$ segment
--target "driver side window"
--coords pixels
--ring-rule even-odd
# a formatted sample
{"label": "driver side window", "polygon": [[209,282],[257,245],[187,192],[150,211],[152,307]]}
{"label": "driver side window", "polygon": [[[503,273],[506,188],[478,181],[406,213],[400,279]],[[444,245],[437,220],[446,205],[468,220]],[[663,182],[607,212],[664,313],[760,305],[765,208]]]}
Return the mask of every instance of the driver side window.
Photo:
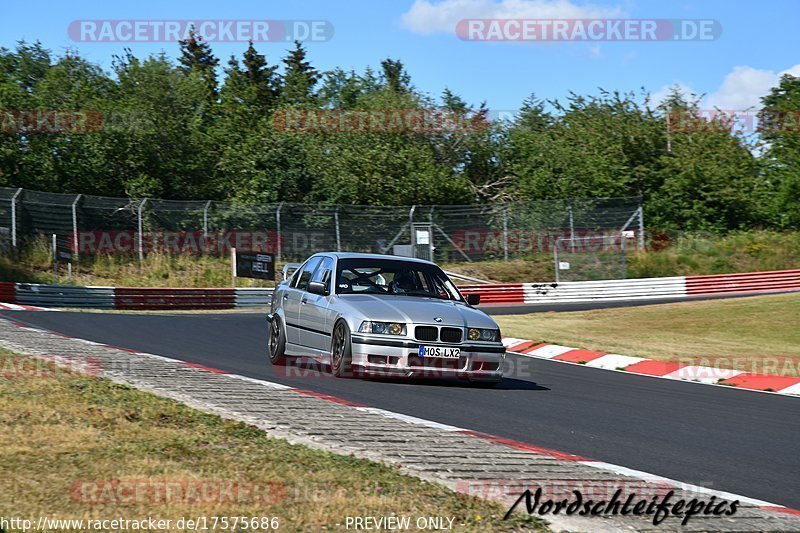
{"label": "driver side window", "polygon": [[306,290],[309,282],[314,271],[322,259],[322,257],[315,257],[308,260],[302,268],[302,270],[297,277],[294,287],[302,290]]}
{"label": "driver side window", "polygon": [[319,266],[313,274],[311,281],[320,282],[324,283],[326,287],[330,290],[330,285],[331,273],[333,266],[333,258],[325,256]]}

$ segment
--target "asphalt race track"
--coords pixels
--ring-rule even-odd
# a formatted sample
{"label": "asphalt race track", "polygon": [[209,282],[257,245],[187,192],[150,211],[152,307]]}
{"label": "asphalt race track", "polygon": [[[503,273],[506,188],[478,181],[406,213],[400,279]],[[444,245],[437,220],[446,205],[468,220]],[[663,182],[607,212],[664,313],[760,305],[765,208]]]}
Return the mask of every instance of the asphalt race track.
{"label": "asphalt race track", "polygon": [[625,374],[537,359],[508,356],[517,372],[494,389],[473,388],[458,383],[344,380],[315,372],[301,376],[301,369],[280,370],[270,366],[266,354],[267,324],[263,313],[195,314],[137,314],[9,311],[0,313],[7,318],[72,336],[180,359],[339,397],[364,404],[576,454],[723,491],[728,491],[800,509],[800,458],[798,440],[800,436],[800,399],[796,398]]}

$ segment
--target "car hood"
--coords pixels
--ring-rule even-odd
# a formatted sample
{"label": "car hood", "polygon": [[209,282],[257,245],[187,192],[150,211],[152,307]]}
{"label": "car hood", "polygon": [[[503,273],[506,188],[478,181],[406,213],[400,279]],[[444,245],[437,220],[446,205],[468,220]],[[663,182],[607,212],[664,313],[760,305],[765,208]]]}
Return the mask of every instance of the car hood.
{"label": "car hood", "polygon": [[[432,298],[390,295],[364,294],[347,294],[338,296],[341,303],[351,308],[354,313],[362,315],[364,319],[379,321],[463,327],[490,328],[498,328],[494,320],[483,312],[468,306],[462,302],[457,302]],[[436,321],[437,317],[442,321]]]}

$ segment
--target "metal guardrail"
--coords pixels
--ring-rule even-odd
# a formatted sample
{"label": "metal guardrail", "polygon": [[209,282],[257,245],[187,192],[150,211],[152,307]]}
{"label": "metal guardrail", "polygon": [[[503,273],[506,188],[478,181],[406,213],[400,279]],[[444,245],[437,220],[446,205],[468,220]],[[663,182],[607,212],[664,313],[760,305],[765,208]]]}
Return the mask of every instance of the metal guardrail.
{"label": "metal guardrail", "polygon": [[492,282],[485,280],[452,272],[448,271],[444,271],[448,277],[463,280],[470,281],[474,283],[481,284],[492,284]]}
{"label": "metal guardrail", "polygon": [[686,286],[688,295],[701,294],[730,294],[744,292],[772,292],[786,290],[800,290],[800,270],[779,271],[699,276],[690,276],[686,278]]}
{"label": "metal guardrail", "polygon": [[237,288],[235,291],[235,308],[258,308],[269,307],[272,302],[273,289],[269,288]]}
{"label": "metal guardrail", "polygon": [[[665,298],[680,298],[697,295],[760,293],[800,290],[800,270],[719,275],[553,283],[532,283],[464,285],[458,287],[463,294],[480,294],[482,304],[531,304],[580,302],[601,300],[616,301]],[[41,307],[160,310],[179,309],[201,309],[266,308],[271,305],[273,288],[125,288],[14,283],[0,283],[0,302]]]}
{"label": "metal guardrail", "polygon": [[515,284],[472,285],[462,285],[457,287],[463,294],[476,294],[480,295],[482,304],[525,303],[524,284],[519,283]]}
{"label": "metal guardrail", "polygon": [[194,289],[148,288],[123,288],[88,286],[72,286],[20,283],[5,283],[0,286],[0,301],[37,307],[150,310],[193,309],[266,308],[272,303],[272,289],[266,288],[239,289],[227,288]]}
{"label": "metal guardrail", "polygon": [[16,303],[26,305],[41,307],[59,307],[82,308],[115,309],[115,289],[111,287],[95,287],[73,286],[15,283]]}
{"label": "metal guardrail", "polygon": [[697,295],[761,293],[796,290],[800,290],[800,270],[700,276],[651,278],[553,283],[527,283],[496,285],[479,285],[459,286],[460,290],[466,294],[480,294],[482,303],[534,304],[557,303],[570,303],[602,300],[607,301],[619,301],[667,298],[681,298]]}
{"label": "metal guardrail", "polygon": [[567,303],[591,300],[605,300],[610,301],[667,298],[680,298],[686,296],[685,277],[670,277],[668,278],[654,278],[576,282],[564,282],[557,284],[525,284],[524,288],[525,296],[525,303]]}
{"label": "metal guardrail", "polygon": [[12,304],[16,303],[16,296],[15,283],[11,282],[0,282],[0,302],[8,303]]}

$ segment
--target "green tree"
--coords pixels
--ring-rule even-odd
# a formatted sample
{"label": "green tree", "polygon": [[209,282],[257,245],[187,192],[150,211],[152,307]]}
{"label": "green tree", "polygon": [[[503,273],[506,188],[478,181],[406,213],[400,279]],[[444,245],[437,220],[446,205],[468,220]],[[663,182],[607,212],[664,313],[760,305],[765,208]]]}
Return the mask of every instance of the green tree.
{"label": "green tree", "polygon": [[279,96],[281,88],[279,80],[276,73],[277,65],[269,66],[264,55],[257,53],[251,40],[247,49],[243,55],[243,59],[244,75],[248,85],[253,88],[256,100],[263,109],[271,109]]}
{"label": "green tree", "polygon": [[658,121],[650,110],[643,108],[634,94],[602,91],[599,96],[584,96],[571,94],[566,105],[556,102],[550,102],[557,114],[551,115],[544,111],[544,103],[532,98],[527,101],[510,129],[507,157],[521,194],[534,199],[551,198],[629,196],[645,194],[656,186],[655,164],[663,149],[664,134]]}
{"label": "green tree", "polygon": [[219,64],[219,59],[214,56],[209,44],[203,41],[202,36],[196,33],[193,26],[189,31],[187,38],[179,41],[180,51],[179,66],[179,70],[187,75],[192,75],[196,76],[203,81],[206,87],[206,97],[210,103],[216,100],[217,82],[215,69]]}
{"label": "green tree", "polygon": [[399,93],[405,92],[409,90],[410,82],[410,77],[405,70],[401,60],[394,60],[387,58],[381,62],[382,72],[382,77],[385,84],[392,91]]}
{"label": "green tree", "polygon": [[772,218],[780,227],[791,228],[800,228],[800,78],[788,74],[781,77],[779,85],[771,90],[769,94],[762,99],[763,108],[759,115],[759,130],[765,151],[763,159],[767,179],[775,191],[772,206]]}
{"label": "green tree", "polygon": [[184,76],[164,54],[140,60],[128,54],[115,60],[114,69],[118,81],[111,100],[108,125],[105,129],[111,147],[107,163],[118,176],[128,195],[161,197],[169,199],[188,199],[203,198],[215,194],[213,184],[219,148],[210,135],[206,83],[196,76]]}
{"label": "green tree", "polygon": [[314,88],[321,76],[317,70],[311,66],[310,62],[306,60],[307,53],[300,41],[295,41],[295,47],[283,61],[285,66],[285,70],[283,76],[283,88],[281,98],[282,101],[289,104],[300,104],[312,102],[315,96]]}

